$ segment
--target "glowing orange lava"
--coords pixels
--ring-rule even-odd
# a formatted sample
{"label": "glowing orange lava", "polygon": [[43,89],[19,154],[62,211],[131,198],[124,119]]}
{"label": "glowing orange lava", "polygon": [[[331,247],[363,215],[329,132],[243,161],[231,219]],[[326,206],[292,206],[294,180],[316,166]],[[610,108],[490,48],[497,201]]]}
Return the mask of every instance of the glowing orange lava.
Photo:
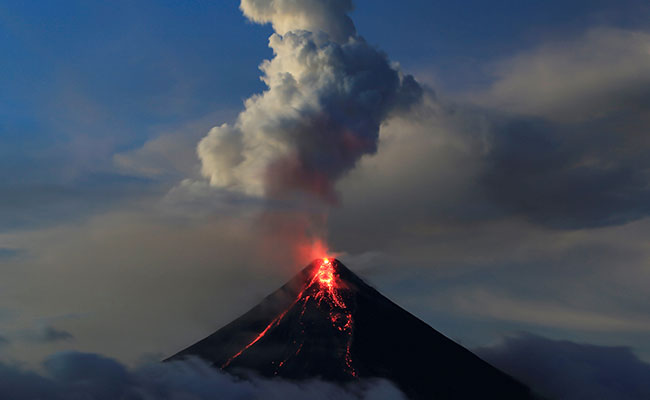
{"label": "glowing orange lava", "polygon": [[352,342],[353,319],[350,311],[344,300],[341,292],[342,288],[333,264],[328,258],[323,258],[318,269],[315,276],[318,280],[320,288],[316,295],[320,307],[323,301],[327,302],[329,306],[329,314],[330,320],[333,326],[340,331],[345,333],[347,337],[345,353],[345,361],[348,371],[352,376],[356,376],[356,372],[352,365],[352,360],[350,351]]}
{"label": "glowing orange lava", "polygon": [[[221,368],[226,368],[235,359],[265,336],[268,331],[279,324],[289,311],[300,302],[302,307],[299,317],[300,325],[304,324],[302,320],[306,310],[308,302],[313,298],[317,301],[318,309],[327,311],[329,320],[334,328],[345,334],[346,340],[344,359],[347,372],[354,377],[358,376],[352,362],[351,350],[354,322],[350,309],[346,303],[343,291],[347,290],[341,281],[335,266],[336,261],[328,258],[323,258],[318,261],[318,267],[310,281],[300,292],[290,306],[269,323],[264,330],[260,333],[247,345],[223,364]],[[278,363],[277,369],[282,368],[291,355]],[[296,351],[292,356],[299,354],[303,347],[304,339]],[[314,292],[313,297],[309,294],[305,295],[307,291]]]}

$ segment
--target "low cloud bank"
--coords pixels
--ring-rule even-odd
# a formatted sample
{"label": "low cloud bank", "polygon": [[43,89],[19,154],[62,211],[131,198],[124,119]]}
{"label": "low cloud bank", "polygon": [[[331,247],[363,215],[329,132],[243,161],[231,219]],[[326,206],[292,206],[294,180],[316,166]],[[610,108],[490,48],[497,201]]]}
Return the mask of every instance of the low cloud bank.
{"label": "low cloud bank", "polygon": [[518,336],[506,338],[499,346],[476,349],[475,352],[487,361],[531,387],[535,391],[546,398],[567,400],[598,399],[636,400],[650,398],[650,365],[637,358],[629,348],[591,345],[561,340],[554,340],[530,334],[522,334]]}
{"label": "low cloud bank", "polygon": [[279,400],[284,399],[351,399],[384,400],[405,399],[399,390],[386,381],[365,381],[345,388],[316,380],[303,383],[295,383],[257,378],[249,380],[239,380],[212,368],[198,359],[180,362],[149,364],[132,370],[114,360],[94,353],[65,352],[53,355],[43,362],[44,373],[40,374],[8,363],[0,363],[0,398],[18,400],[46,399],[51,400],[113,400],[117,399],[134,400],[164,399],[173,400],[197,400],[218,398],[222,400],[251,399]]}

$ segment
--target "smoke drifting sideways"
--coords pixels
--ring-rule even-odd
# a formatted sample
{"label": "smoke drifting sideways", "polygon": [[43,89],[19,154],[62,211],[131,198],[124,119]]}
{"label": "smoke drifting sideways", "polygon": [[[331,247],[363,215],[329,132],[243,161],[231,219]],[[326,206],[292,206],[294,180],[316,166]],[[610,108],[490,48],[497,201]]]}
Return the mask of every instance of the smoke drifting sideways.
{"label": "smoke drifting sideways", "polygon": [[186,399],[205,400],[218,398],[223,400],[248,399],[309,399],[390,400],[405,399],[402,393],[387,381],[381,380],[360,381],[344,387],[316,380],[300,383],[251,377],[245,380],[237,379],[222,372],[197,359],[176,362],[148,364],[131,370],[117,361],[98,354],[73,352],[65,352],[51,356],[43,362],[42,374],[24,369],[19,366],[0,362],[0,398],[19,400],[37,399],[50,400],[67,400],[71,399],[106,400],[122,399],[137,400],[161,399],[176,400]]}
{"label": "smoke drifting sideways", "polygon": [[271,23],[275,32],[268,40],[275,56],[261,64],[262,80],[268,87],[264,92],[248,99],[233,125],[225,124],[215,127],[200,141],[197,150],[202,166],[202,172],[212,186],[272,200],[307,198],[308,202],[332,205],[338,202],[335,186],[336,181],[352,168],[362,156],[377,152],[380,124],[393,114],[404,111],[422,97],[422,89],[412,76],[403,74],[383,53],[370,45],[359,35],[347,13],[352,10],[352,0],[242,0],[240,8],[249,20],[259,23]]}

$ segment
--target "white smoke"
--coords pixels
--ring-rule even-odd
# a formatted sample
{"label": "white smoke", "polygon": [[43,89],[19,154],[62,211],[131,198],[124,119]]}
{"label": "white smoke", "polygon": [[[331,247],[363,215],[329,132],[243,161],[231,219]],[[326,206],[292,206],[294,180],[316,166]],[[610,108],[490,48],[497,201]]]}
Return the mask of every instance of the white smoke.
{"label": "white smoke", "polygon": [[358,35],[347,13],[352,9],[351,0],[242,0],[241,9],[250,20],[262,23],[271,22],[276,32],[270,37],[269,44],[275,56],[261,64],[262,78],[268,89],[261,94],[250,97],[233,125],[224,124],[214,128],[198,144],[198,154],[202,163],[202,173],[214,186],[257,196],[278,197],[297,192],[312,194],[329,201],[335,200],[334,182],[351,169],[362,156],[376,152],[380,124],[392,113],[409,106],[421,97],[421,89],[412,77],[404,75],[388,61],[386,55],[369,45]]}
{"label": "white smoke", "polygon": [[323,32],[329,35],[332,40],[342,44],[357,33],[352,21],[346,14],[353,10],[352,0],[241,0],[241,10],[250,20],[259,23],[271,23],[274,29],[278,34],[283,35],[291,31],[302,30],[313,32]]}

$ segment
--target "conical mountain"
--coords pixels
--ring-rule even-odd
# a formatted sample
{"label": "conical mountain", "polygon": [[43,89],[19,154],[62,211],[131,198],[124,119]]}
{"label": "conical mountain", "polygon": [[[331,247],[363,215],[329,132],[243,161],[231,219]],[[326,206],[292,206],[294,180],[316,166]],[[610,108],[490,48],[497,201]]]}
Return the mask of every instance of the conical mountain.
{"label": "conical mountain", "polygon": [[432,328],[394,303],[367,284],[336,259],[319,259],[311,263],[290,281],[243,315],[204,339],[169,358],[171,360],[194,356],[200,357],[215,366],[231,372],[250,370],[265,376],[275,376],[295,380],[314,378],[343,383],[362,378],[379,377],[393,381],[410,399],[531,399],[529,389]]}

